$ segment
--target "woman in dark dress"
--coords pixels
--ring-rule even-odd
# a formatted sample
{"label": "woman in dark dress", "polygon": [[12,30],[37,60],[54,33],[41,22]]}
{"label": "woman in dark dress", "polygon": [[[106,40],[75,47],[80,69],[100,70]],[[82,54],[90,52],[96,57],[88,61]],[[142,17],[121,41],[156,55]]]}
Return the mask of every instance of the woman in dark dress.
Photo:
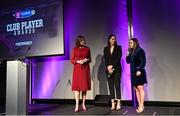
{"label": "woman in dark dress", "polygon": [[131,79],[133,87],[135,88],[137,100],[138,100],[138,109],[135,110],[139,113],[140,113],[144,111],[144,96],[145,98],[144,86],[142,86],[146,83],[147,83],[145,67],[146,63],[146,58],[144,50],[139,46],[139,43],[137,39],[135,38],[131,38],[129,42],[129,47],[131,48],[129,48],[127,53],[126,58],[127,63],[130,63],[131,75]]}
{"label": "woman in dark dress", "polygon": [[85,105],[86,95],[87,91],[91,89],[90,69],[89,63],[91,62],[90,48],[86,46],[85,45],[85,40],[83,36],[78,36],[76,40],[76,47],[74,47],[71,56],[71,61],[74,66],[73,72],[72,87],[72,91],[73,91],[75,95],[75,99],[76,103],[75,110],[73,111],[78,112],[79,110],[79,106],[80,92],[82,92],[82,107],[83,111],[86,111],[87,109]]}
{"label": "woman in dark dress", "polygon": [[[121,81],[121,71],[122,73],[121,64],[122,50],[120,45],[117,45],[116,38],[116,36],[114,35],[110,35],[108,38],[107,48],[106,46],[104,49],[104,57],[106,69],[107,80],[108,82],[109,88],[111,99],[111,110],[116,110],[114,109],[118,110],[121,109],[121,105],[120,101],[121,97],[121,91],[120,87]],[[117,99],[117,106],[115,100],[115,99]],[[115,90],[116,92],[116,97],[115,94]],[[115,106],[116,104],[116,108]]]}

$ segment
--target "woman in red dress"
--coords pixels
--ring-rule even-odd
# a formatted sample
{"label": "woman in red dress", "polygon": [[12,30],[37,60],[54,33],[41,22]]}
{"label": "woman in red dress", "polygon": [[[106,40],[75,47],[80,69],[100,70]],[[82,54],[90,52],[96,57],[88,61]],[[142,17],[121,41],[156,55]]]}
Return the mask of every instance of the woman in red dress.
{"label": "woman in red dress", "polygon": [[73,72],[72,87],[72,91],[74,92],[76,104],[75,109],[74,111],[77,112],[79,111],[79,105],[80,93],[82,90],[82,107],[83,111],[86,111],[87,109],[85,105],[85,103],[87,91],[91,89],[90,69],[89,63],[91,62],[90,48],[86,46],[85,45],[85,40],[83,36],[78,36],[76,40],[76,47],[74,47],[71,56],[71,61],[74,66]]}

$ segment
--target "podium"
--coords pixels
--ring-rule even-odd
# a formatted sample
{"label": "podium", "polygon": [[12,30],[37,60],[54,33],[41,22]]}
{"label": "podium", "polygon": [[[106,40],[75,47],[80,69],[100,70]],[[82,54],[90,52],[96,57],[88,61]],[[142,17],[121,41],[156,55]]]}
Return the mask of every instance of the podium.
{"label": "podium", "polygon": [[28,95],[27,72],[27,64],[23,62],[19,61],[7,61],[7,76],[6,93],[6,115],[25,115],[27,114],[28,102]]}

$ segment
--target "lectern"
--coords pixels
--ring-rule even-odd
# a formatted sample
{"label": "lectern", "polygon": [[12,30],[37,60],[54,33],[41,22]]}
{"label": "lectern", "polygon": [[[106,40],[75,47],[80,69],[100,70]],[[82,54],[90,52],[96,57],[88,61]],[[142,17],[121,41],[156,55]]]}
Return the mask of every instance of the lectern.
{"label": "lectern", "polygon": [[6,93],[6,115],[26,115],[27,113],[28,103],[28,99],[27,94],[28,96],[27,76],[27,64],[23,62],[16,60],[18,61],[7,61],[7,76]]}

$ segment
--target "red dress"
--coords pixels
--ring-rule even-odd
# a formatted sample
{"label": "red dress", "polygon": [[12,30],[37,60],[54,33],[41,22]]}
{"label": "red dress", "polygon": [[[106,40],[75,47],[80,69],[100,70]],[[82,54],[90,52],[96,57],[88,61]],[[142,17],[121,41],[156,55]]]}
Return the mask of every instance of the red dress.
{"label": "red dress", "polygon": [[[91,62],[90,48],[89,48],[85,46],[86,47],[81,48],[77,47],[74,47],[74,48],[71,55],[71,61],[74,65],[73,73],[72,86],[72,91],[86,91],[91,89],[91,83],[90,72],[90,68],[89,63]],[[75,61],[80,60],[84,60],[82,59],[86,58],[90,59],[90,60],[83,64],[80,64]]]}

